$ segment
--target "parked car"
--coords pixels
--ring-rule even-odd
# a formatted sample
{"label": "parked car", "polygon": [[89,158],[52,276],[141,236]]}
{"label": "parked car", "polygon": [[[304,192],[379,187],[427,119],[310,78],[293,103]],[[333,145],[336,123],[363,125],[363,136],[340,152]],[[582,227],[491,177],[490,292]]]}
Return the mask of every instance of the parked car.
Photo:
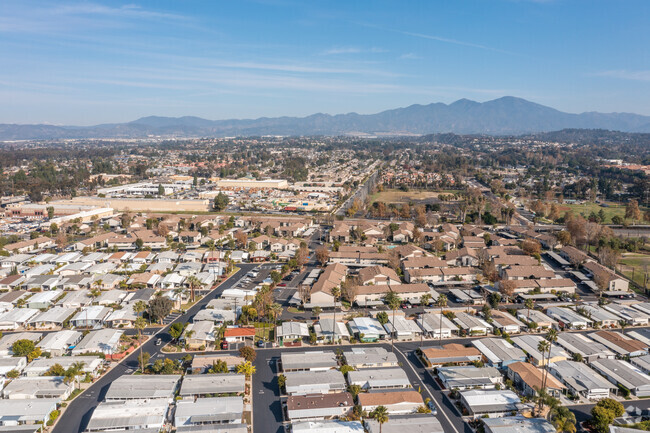
{"label": "parked car", "polygon": [[429,400],[428,403],[428,407],[430,410],[432,415],[435,416],[437,415],[437,409],[432,400]]}
{"label": "parked car", "polygon": [[227,341],[223,340],[225,341],[222,341],[221,345],[221,349],[224,350],[228,350],[229,345]]}
{"label": "parked car", "polygon": [[263,340],[261,339],[257,341],[257,346],[261,348],[264,348],[266,346],[266,342]]}

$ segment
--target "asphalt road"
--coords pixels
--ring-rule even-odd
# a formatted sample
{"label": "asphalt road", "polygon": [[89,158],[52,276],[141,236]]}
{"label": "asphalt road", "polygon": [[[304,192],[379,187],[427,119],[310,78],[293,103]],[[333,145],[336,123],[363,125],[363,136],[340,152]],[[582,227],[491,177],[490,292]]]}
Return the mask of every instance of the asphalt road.
{"label": "asphalt road", "polygon": [[[53,430],[53,433],[66,433],[83,432],[95,407],[103,400],[108,388],[113,381],[124,374],[131,374],[137,369],[140,350],[136,350],[133,354],[129,355],[69,404],[65,412]],[[190,322],[196,313],[203,308],[211,300],[219,296],[224,290],[232,287],[242,277],[252,269],[258,266],[257,264],[239,264],[240,270],[193,306],[183,315],[177,318],[177,322]],[[171,324],[169,325],[159,330],[155,337],[144,343],[141,350],[150,354],[152,361],[162,355],[161,348],[172,339],[168,332]],[[154,341],[159,337],[164,343],[157,347]]]}

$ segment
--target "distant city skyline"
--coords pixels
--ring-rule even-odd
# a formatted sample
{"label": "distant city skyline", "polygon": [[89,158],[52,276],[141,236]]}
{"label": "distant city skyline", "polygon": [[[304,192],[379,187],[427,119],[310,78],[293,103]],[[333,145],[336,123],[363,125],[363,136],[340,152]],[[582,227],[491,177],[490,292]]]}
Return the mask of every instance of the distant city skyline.
{"label": "distant city skyline", "polygon": [[304,116],[319,112],[334,114],[353,112],[368,114],[413,104],[449,103],[462,98],[485,101],[509,95],[523,98],[567,112],[628,112],[650,115],[650,29],[650,5],[647,1],[479,0],[456,2],[430,1],[397,2],[250,0],[232,2],[168,1],[103,2],[27,1],[0,2],[0,123],[40,123],[84,125],[130,121],[145,116],[195,116],[211,119]]}

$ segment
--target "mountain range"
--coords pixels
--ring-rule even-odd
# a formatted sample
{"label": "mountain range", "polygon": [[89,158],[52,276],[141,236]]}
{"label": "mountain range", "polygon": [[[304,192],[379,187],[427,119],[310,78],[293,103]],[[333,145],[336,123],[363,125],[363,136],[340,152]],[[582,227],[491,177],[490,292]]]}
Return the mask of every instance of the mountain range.
{"label": "mountain range", "polygon": [[119,138],[141,138],[154,136],[171,137],[205,137],[283,135],[326,135],[367,134],[400,135],[441,133],[507,135],[554,131],[568,128],[616,130],[626,132],[650,132],[650,117],[631,113],[609,113],[587,112],[579,114],[567,113],[520,98],[508,96],[481,103],[464,99],[449,104],[435,103],[424,105],[418,104],[367,115],[353,113],[333,115],[319,113],[304,117],[267,117],[252,119],[208,120],[193,116],[177,117],[148,116],[127,123],[105,124],[85,127],[38,124],[31,125],[13,124],[0,124],[0,141],[48,139]]}

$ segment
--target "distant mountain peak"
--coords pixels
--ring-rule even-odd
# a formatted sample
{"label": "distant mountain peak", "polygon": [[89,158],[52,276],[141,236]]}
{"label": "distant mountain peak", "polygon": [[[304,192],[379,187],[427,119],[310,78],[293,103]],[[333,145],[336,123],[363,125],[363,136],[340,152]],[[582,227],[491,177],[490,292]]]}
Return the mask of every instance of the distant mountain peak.
{"label": "distant mountain peak", "polygon": [[604,129],[628,132],[650,132],[650,116],[625,113],[605,113],[589,112],[578,114],[567,113],[514,96],[505,96],[485,102],[478,102],[464,98],[447,105],[443,103],[415,104],[406,107],[387,110],[375,114],[361,115],[356,113],[336,114],[317,113],[304,117],[286,117],[247,119],[209,120],[194,116],[170,117],[153,115],[140,118],[131,122],[83,127],[44,125],[22,125],[0,124],[0,140],[6,141],[13,140],[78,138],[134,138],[154,136],[171,137],[206,137],[272,135],[342,135],[352,133],[369,133],[421,134],[442,133],[506,135],[556,131],[569,128],[584,129]]}

